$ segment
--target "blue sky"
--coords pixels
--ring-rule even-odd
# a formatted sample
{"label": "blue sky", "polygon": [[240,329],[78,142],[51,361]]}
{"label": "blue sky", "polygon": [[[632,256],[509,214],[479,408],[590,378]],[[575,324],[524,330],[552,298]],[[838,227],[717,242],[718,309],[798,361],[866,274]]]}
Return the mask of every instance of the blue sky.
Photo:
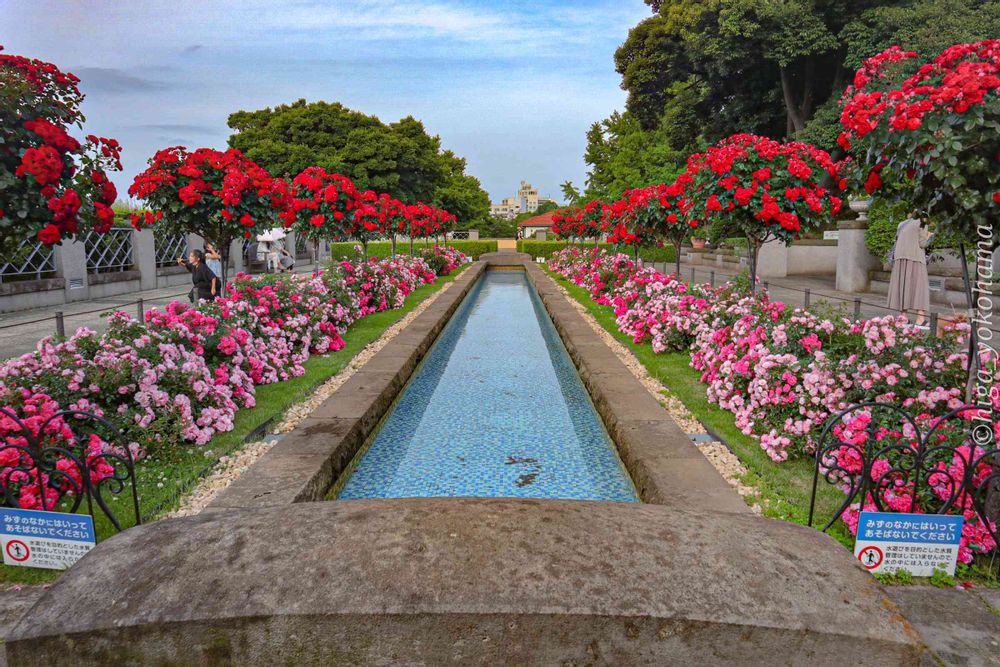
{"label": "blue sky", "polygon": [[118,138],[124,146],[125,172],[115,179],[122,190],[155,150],[170,145],[224,147],[229,131],[225,121],[231,111],[277,105],[299,99],[336,101],[389,122],[410,114],[418,118],[449,148],[468,159],[468,172],[478,177],[493,199],[513,195],[520,179],[529,179],[544,194],[560,198],[559,184],[567,178],[581,185],[586,171],[582,158],[587,126],[625,105],[612,55],[631,27],[650,13],[643,0],[561,0],[556,2],[420,0],[257,1],[253,0],[122,2],[51,2],[43,0],[0,0],[0,41],[6,51],[48,60],[81,76],[89,132]]}

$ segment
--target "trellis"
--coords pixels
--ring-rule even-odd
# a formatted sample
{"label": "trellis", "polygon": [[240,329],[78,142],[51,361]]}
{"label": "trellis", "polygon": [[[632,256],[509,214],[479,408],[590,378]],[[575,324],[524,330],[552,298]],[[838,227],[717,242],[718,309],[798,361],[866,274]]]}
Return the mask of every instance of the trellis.
{"label": "trellis", "polygon": [[92,274],[121,272],[131,270],[134,266],[133,251],[133,235],[131,229],[123,228],[110,229],[106,234],[88,233],[85,239],[85,246],[87,258],[87,271]]}
{"label": "trellis", "polygon": [[21,242],[11,255],[0,259],[0,283],[6,283],[30,280],[39,280],[55,276],[56,269],[54,251],[53,246],[46,246],[36,239],[26,239]]}

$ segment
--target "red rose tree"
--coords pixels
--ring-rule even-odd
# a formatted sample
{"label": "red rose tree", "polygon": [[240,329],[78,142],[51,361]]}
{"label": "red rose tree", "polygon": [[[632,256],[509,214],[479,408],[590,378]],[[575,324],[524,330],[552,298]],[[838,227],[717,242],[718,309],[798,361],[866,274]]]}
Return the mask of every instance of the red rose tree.
{"label": "red rose tree", "polygon": [[830,189],[841,189],[843,184],[838,178],[837,167],[826,152],[810,145],[796,142],[784,143],[756,135],[738,134],[723,140],[703,153],[691,155],[688,160],[689,184],[686,188],[692,215],[713,224],[715,234],[736,235],[747,238],[750,248],[751,286],[756,284],[757,257],[760,248],[766,241],[779,240],[787,243],[831,220],[840,211],[841,201]]}
{"label": "red rose tree", "polygon": [[309,167],[292,179],[290,203],[282,216],[284,226],[304,236],[314,247],[314,257],[318,259],[319,242],[326,240],[334,241],[346,239],[349,235],[348,229],[358,203],[358,192],[353,182],[347,177],[337,173],[329,173],[320,167]]}
{"label": "red rose tree", "polygon": [[900,198],[937,223],[937,232],[960,243],[981,240],[992,246],[1000,244],[1000,111],[1000,40],[953,45],[927,63],[916,54],[893,47],[866,61],[842,99],[840,146],[849,152],[869,195]]}
{"label": "red rose tree", "polygon": [[349,220],[348,231],[349,237],[356,240],[362,244],[364,257],[367,258],[367,251],[368,243],[383,237],[387,234],[387,216],[380,210],[379,197],[374,191],[369,190],[360,194],[355,210]]}
{"label": "red rose tree", "polygon": [[446,233],[455,225],[456,217],[445,210],[422,202],[409,206],[407,214],[409,221],[409,235],[411,239],[411,255],[412,253],[412,238],[422,238],[428,243],[430,238]]}
{"label": "red rose tree", "polygon": [[625,246],[632,249],[637,260],[641,246],[656,242],[655,231],[652,226],[647,225],[648,217],[641,214],[650,197],[650,191],[644,188],[623,191],[623,198],[615,201],[607,208],[608,228],[607,242],[619,246]]}
{"label": "red rose tree", "polygon": [[590,238],[599,239],[609,231],[610,217],[610,209],[607,203],[599,199],[595,199],[587,202],[582,209],[579,217],[578,232],[577,236],[583,239]]}
{"label": "red rose tree", "polygon": [[174,233],[197,233],[217,247],[222,257],[222,283],[226,283],[231,242],[238,238],[252,238],[254,234],[274,226],[279,214],[291,204],[286,181],[273,178],[262,168],[235,149],[220,151],[204,147],[190,152],[183,146],[161,149],[149,161],[149,168],[137,175],[128,193],[145,201],[151,210],[142,216],[132,215],[132,223],[137,229],[155,223]]}
{"label": "red rose tree", "polygon": [[697,221],[689,216],[691,205],[685,196],[684,187],[691,177],[685,172],[673,184],[658,184],[623,192],[623,201],[628,213],[624,218],[619,218],[607,240],[614,243],[621,239],[626,244],[633,244],[637,247],[655,243],[660,235],[670,240],[675,249],[676,263],[675,269],[676,275],[680,276],[680,251],[683,241],[689,236],[691,229],[697,227]]}
{"label": "red rose tree", "polygon": [[572,242],[574,238],[579,237],[581,232],[582,210],[574,207],[564,207],[553,212],[550,228],[550,232],[555,235],[557,239]]}
{"label": "red rose tree", "polygon": [[22,241],[34,237],[49,246],[87,231],[108,232],[114,221],[113,204],[118,194],[107,175],[108,171],[121,169],[119,144],[114,140],[90,135],[82,142],[70,135],[69,127],[82,127],[84,118],[79,109],[84,97],[77,86],[79,79],[50,63],[21,56],[0,53],[0,191],[0,255],[10,255]]}
{"label": "red rose tree", "polygon": [[392,257],[396,256],[396,239],[398,235],[406,234],[408,227],[407,208],[405,204],[385,193],[381,193],[377,202],[379,219],[385,230],[386,235],[391,239],[392,251]]}

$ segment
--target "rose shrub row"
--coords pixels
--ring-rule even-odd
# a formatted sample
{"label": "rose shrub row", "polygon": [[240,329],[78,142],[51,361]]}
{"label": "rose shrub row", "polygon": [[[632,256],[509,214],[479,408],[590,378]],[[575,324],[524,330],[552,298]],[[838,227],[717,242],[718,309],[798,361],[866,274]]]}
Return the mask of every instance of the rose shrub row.
{"label": "rose shrub row", "polygon": [[[774,462],[812,455],[827,418],[852,404],[874,401],[898,403],[926,420],[961,406],[968,359],[962,350],[969,327],[960,324],[940,337],[930,338],[898,316],[856,320],[824,318],[770,299],[766,293],[749,294],[748,286],[734,282],[717,288],[680,282],[651,268],[641,268],[627,256],[594,249],[567,248],[549,259],[549,268],[587,290],[595,301],[615,309],[618,329],[640,344],[650,344],[655,352],[691,351],[691,366],[699,371],[710,401],[733,413],[737,427],[755,439]],[[995,546],[969,506],[964,508],[968,524],[963,542],[964,561]],[[1000,408],[1000,377],[994,368],[993,400],[996,415]],[[904,489],[894,489],[894,503],[900,504]],[[1000,437],[1000,423],[994,419],[994,437]]]}
{"label": "rose shrub row", "polygon": [[[350,324],[373,313],[402,307],[407,296],[419,286],[435,282],[437,275],[424,258],[401,255],[391,259],[352,262],[344,260],[315,275],[236,276],[225,299],[191,305],[176,300],[161,310],[148,311],[143,323],[120,311],[111,315],[107,332],[99,335],[89,328],[80,328],[66,340],[42,339],[36,351],[0,364],[0,405],[23,420],[33,435],[38,435],[39,416],[69,409],[86,411],[105,417],[122,430],[127,445],[138,459],[151,450],[184,442],[204,445],[217,433],[232,430],[236,411],[255,406],[255,387],[303,375],[308,357],[342,349],[345,343],[342,337]],[[69,441],[60,421],[47,426],[45,442]],[[6,483],[17,458],[0,459],[0,481]],[[436,250],[452,268],[465,258],[451,249]],[[21,491],[22,506],[37,507],[37,482],[34,493]],[[0,437],[17,431],[12,420],[0,421]],[[89,457],[98,456],[108,444],[91,442]],[[17,478],[19,490],[33,486]]]}

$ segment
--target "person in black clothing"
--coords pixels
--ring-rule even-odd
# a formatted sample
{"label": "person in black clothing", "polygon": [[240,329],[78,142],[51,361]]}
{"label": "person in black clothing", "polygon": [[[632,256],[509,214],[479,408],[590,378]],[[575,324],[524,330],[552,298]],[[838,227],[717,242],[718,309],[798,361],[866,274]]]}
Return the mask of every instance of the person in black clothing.
{"label": "person in black clothing", "polygon": [[218,294],[218,278],[210,268],[206,265],[203,251],[196,249],[190,252],[186,261],[183,257],[177,257],[177,263],[186,268],[192,275],[193,288],[188,296],[193,303],[198,299],[214,300]]}

